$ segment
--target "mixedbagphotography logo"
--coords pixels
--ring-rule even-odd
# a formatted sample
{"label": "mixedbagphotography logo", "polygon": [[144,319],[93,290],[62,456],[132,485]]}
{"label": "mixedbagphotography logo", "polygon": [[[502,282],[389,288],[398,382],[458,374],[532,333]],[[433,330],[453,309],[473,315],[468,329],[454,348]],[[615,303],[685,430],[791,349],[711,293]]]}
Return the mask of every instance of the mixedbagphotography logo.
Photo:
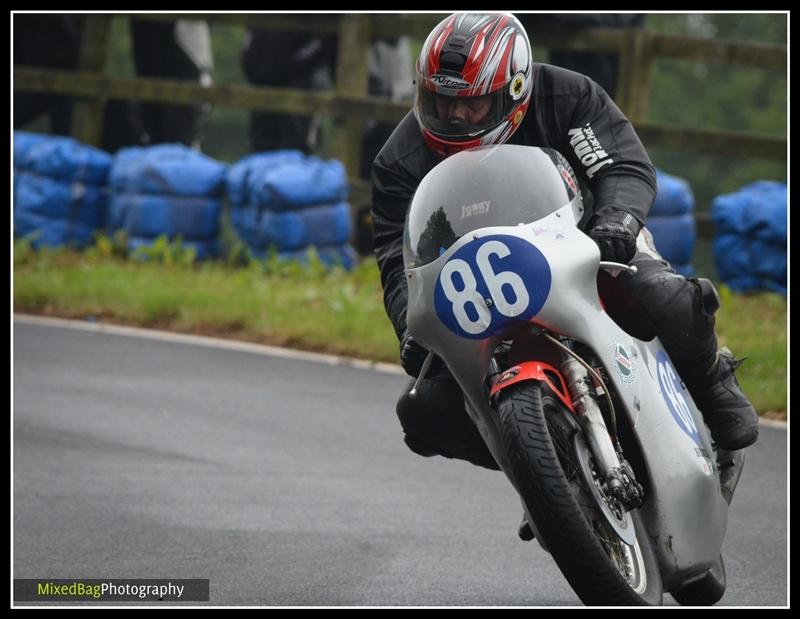
{"label": "mixedbagphotography logo", "polygon": [[209,601],[209,579],[14,579],[14,601],[21,601]]}

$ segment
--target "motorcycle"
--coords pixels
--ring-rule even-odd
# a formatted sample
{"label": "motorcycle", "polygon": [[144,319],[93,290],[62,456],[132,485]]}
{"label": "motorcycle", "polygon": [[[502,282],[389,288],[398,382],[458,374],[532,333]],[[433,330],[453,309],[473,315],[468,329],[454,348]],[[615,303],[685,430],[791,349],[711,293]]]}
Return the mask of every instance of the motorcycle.
{"label": "motorcycle", "polygon": [[598,290],[598,271],[635,273],[637,267],[601,261],[598,246],[577,226],[586,212],[577,180],[566,158],[553,149],[503,144],[467,150],[445,159],[424,177],[413,197],[405,223],[403,251],[408,290],[407,327],[414,338],[430,352],[411,396],[437,354],[462,388],[468,412],[505,475],[520,496],[531,532],[541,547],[550,554],[576,594],[586,605],[660,605],[668,592],[682,605],[712,605],[724,595],[726,578],[721,551],[729,507],[744,461],[743,451],[725,452],[712,442],[701,415],[658,338],[645,342],[629,335],[605,312]]}

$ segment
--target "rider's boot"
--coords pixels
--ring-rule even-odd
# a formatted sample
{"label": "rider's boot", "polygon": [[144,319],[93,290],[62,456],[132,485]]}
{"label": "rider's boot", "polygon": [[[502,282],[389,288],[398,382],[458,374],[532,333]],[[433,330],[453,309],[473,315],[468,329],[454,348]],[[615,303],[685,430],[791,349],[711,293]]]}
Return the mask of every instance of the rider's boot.
{"label": "rider's boot", "polygon": [[712,439],[720,448],[730,451],[741,449],[751,445],[758,439],[758,416],[753,407],[741,390],[734,373],[744,360],[736,360],[727,346],[719,350],[713,363],[705,372],[697,372],[685,383],[710,430]]}

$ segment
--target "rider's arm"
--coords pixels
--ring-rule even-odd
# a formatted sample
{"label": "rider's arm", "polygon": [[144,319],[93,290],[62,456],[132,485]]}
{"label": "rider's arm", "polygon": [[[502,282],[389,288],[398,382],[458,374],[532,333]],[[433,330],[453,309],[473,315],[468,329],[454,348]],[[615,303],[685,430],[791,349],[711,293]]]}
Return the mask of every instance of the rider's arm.
{"label": "rider's arm", "polygon": [[559,149],[567,158],[577,174],[582,178],[592,192],[594,199],[594,212],[624,211],[631,214],[644,224],[656,193],[656,181],[655,170],[631,123],[602,89],[586,77],[584,95],[577,99]]}
{"label": "rider's arm", "polygon": [[413,195],[424,176],[436,163],[435,155],[427,149],[413,113],[409,112],[381,149],[372,166],[372,198],[371,211],[373,223],[373,247],[381,274],[385,309],[399,339],[403,336],[406,324],[407,291],[402,250],[405,218]]}
{"label": "rider's arm", "polygon": [[404,275],[404,266],[402,248],[405,215],[415,188],[397,166],[387,166],[385,161],[379,156],[373,164],[372,173],[372,199],[373,247],[379,267],[384,296],[384,307],[399,339],[405,327],[405,315],[407,303],[407,286]]}

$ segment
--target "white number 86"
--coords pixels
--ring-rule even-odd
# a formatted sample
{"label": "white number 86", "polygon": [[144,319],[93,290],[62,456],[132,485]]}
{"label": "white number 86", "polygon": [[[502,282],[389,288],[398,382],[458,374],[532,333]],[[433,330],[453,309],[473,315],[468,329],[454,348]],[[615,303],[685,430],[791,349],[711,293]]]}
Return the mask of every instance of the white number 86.
{"label": "white number 86", "polygon": [[[491,322],[491,312],[487,307],[486,302],[478,291],[476,278],[468,262],[460,259],[452,259],[443,267],[441,275],[442,288],[447,299],[453,303],[453,313],[460,327],[471,335],[479,334],[487,328]],[[509,248],[500,241],[492,240],[483,244],[476,252],[476,262],[480,275],[486,284],[493,304],[500,313],[508,317],[514,317],[522,314],[529,305],[530,297],[522,279],[519,275],[511,271],[495,273],[489,261],[491,254],[503,259],[511,254]],[[463,290],[457,290],[453,278],[454,273],[459,274],[464,284]],[[512,303],[504,294],[503,286],[510,286],[516,300]],[[471,320],[465,308],[468,304],[472,305],[478,316],[477,320]]]}

